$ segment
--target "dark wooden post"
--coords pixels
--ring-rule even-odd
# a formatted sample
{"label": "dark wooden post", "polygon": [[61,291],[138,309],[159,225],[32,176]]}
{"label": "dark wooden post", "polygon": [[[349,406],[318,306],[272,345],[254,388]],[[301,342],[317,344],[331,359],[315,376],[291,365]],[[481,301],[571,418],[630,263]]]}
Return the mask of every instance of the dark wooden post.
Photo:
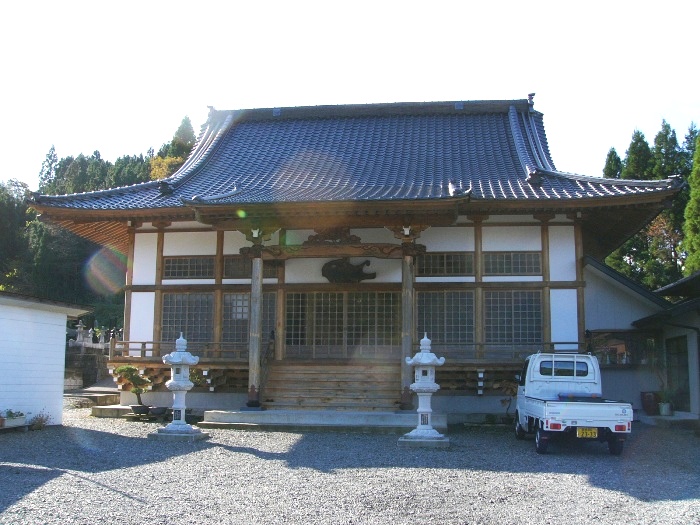
{"label": "dark wooden post", "polygon": [[261,373],[262,303],[263,267],[262,252],[262,232],[259,228],[252,232],[252,240],[254,244],[252,250],[252,262],[251,290],[249,320],[249,393],[247,407],[260,407],[260,402],[259,398]]}
{"label": "dark wooden post", "polygon": [[401,409],[412,409],[409,387],[412,382],[413,372],[410,365],[406,365],[406,357],[413,357],[413,336],[415,332],[414,321],[414,313],[415,295],[414,291],[415,271],[415,256],[425,252],[425,247],[415,243],[415,240],[425,228],[425,226],[405,226],[405,227],[393,229],[395,237],[402,241],[402,314],[401,341]]}

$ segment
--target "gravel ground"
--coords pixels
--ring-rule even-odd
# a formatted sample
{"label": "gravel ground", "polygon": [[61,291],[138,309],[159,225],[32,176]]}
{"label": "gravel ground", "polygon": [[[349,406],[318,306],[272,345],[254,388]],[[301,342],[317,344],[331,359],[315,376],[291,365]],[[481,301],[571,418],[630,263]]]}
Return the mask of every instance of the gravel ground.
{"label": "gravel ground", "polygon": [[536,455],[532,438],[517,442],[508,428],[450,429],[450,449],[407,449],[397,447],[398,435],[330,432],[281,432],[210,430],[211,439],[193,443],[147,439],[160,424],[91,417],[89,408],[65,407],[63,425],[26,433],[8,432],[0,433],[0,525],[11,524],[229,524],[478,524],[551,523],[578,524],[700,524],[700,439],[687,430],[668,430],[636,424],[621,457],[610,456],[604,443],[590,442],[552,443],[548,455]]}

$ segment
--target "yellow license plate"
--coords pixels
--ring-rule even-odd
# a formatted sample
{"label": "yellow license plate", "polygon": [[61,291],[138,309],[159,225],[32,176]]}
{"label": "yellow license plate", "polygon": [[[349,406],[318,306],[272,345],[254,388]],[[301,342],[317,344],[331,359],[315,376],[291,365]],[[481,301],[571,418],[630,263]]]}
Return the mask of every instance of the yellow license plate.
{"label": "yellow license plate", "polygon": [[578,427],[577,430],[577,438],[594,438],[594,439],[598,437],[598,428]]}

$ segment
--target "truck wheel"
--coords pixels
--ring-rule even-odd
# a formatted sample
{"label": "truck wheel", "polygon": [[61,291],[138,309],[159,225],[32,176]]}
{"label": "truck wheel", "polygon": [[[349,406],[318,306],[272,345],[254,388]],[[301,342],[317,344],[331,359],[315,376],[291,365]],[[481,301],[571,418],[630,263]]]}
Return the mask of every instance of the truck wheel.
{"label": "truck wheel", "polygon": [[515,419],[515,435],[516,439],[520,440],[524,439],[526,433],[519,421],[519,416],[520,415],[516,414]]}
{"label": "truck wheel", "polygon": [[608,446],[610,454],[618,456],[622,453],[624,446],[624,440],[620,440],[616,438],[610,438],[608,441]]}
{"label": "truck wheel", "polygon": [[535,436],[535,440],[536,452],[540,454],[545,454],[547,451],[549,440],[546,432],[540,427],[538,427]]}

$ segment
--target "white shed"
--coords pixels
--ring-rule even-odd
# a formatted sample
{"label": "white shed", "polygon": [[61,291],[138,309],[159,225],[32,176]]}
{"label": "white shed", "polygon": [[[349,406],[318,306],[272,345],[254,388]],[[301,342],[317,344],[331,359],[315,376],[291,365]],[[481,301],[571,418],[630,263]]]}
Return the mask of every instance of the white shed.
{"label": "white shed", "polygon": [[24,412],[28,420],[42,412],[50,417],[49,424],[62,424],[62,406],[65,363],[66,325],[67,319],[74,319],[88,312],[84,307],[0,291],[0,411],[9,410]]}

